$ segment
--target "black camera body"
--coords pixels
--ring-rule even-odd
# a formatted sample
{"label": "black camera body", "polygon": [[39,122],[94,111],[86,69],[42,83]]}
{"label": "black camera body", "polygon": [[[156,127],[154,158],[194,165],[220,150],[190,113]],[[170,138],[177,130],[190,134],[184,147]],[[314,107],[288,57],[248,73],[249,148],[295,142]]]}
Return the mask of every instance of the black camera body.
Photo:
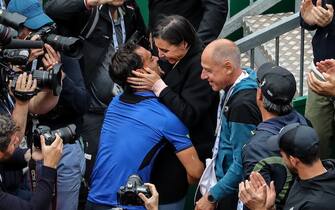
{"label": "black camera body", "polygon": [[76,127],[74,124],[70,124],[65,127],[55,130],[51,130],[49,126],[39,125],[33,132],[33,142],[35,147],[37,148],[41,148],[40,138],[40,134],[44,136],[46,145],[51,145],[54,141],[56,138],[55,134],[57,133],[62,139],[63,140],[63,144],[71,144],[75,143],[76,135]]}
{"label": "black camera body", "polygon": [[125,206],[140,206],[144,205],[144,203],[140,197],[138,195],[139,193],[143,193],[147,198],[151,198],[151,193],[149,188],[147,186],[143,185],[143,183],[141,179],[138,175],[131,175],[128,179],[126,184],[125,186],[121,186],[120,189],[117,194],[118,203]]}
{"label": "black camera body", "polygon": [[[37,80],[37,87],[40,89],[47,88],[53,91],[53,95],[57,96],[61,94],[60,93],[62,89],[62,64],[58,64],[54,65],[54,67],[48,71],[44,70],[33,70],[29,72],[28,73],[32,74],[32,78]],[[7,65],[3,64],[0,61],[0,74],[2,79],[0,80],[5,84],[7,84],[10,80],[14,81],[12,83],[11,89],[15,91],[16,82],[19,76],[19,75],[24,72],[17,72],[13,70]],[[33,94],[37,94],[38,91],[37,91]]]}

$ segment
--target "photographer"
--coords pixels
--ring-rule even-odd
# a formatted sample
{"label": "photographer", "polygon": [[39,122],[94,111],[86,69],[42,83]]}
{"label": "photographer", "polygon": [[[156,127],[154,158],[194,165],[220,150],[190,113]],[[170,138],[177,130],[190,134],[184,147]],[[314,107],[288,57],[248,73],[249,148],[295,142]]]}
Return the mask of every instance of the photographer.
{"label": "photographer", "polygon": [[[38,116],[39,125],[47,126],[52,130],[63,129],[68,130],[72,133],[70,124],[75,124],[80,130],[82,116],[88,108],[89,96],[86,90],[80,67],[78,60],[65,56],[62,52],[61,56],[51,45],[45,44],[45,49],[34,50],[34,58],[40,59],[41,54],[44,54],[42,61],[45,69],[50,69],[54,65],[61,61],[63,64],[63,71],[62,89],[57,106],[47,113]],[[80,184],[85,168],[85,160],[83,150],[78,138],[72,136],[64,140],[64,152],[58,168],[57,187],[57,210],[73,210],[77,209]],[[27,17],[24,27],[20,35],[23,37],[30,35],[37,34],[46,27],[53,23],[51,19],[43,12],[40,2],[37,0],[27,0],[23,2],[19,0],[11,0],[8,6],[8,11],[12,12],[16,12]]]}
{"label": "photographer", "polygon": [[[48,209],[50,205],[53,191],[56,174],[56,170],[55,170],[60,159],[63,147],[62,139],[57,135],[56,140],[49,146],[45,145],[44,137],[41,137],[42,153],[44,158],[42,172],[43,176],[42,177],[37,184],[36,192],[34,192],[30,200],[26,201],[14,196],[7,193],[6,192],[3,186],[3,171],[6,170],[1,164],[0,169],[0,210],[9,210],[16,209],[25,210]],[[19,137],[17,135],[17,128],[14,121],[10,117],[0,114],[0,161],[4,161],[11,157],[19,141]]]}

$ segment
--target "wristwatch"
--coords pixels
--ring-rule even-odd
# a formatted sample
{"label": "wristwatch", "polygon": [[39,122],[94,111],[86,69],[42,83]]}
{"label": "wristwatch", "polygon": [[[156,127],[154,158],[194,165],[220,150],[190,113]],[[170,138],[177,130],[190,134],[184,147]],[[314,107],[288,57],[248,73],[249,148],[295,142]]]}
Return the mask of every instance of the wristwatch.
{"label": "wristwatch", "polygon": [[210,191],[207,196],[207,200],[211,203],[213,204],[216,203],[215,199],[214,198],[210,193]]}

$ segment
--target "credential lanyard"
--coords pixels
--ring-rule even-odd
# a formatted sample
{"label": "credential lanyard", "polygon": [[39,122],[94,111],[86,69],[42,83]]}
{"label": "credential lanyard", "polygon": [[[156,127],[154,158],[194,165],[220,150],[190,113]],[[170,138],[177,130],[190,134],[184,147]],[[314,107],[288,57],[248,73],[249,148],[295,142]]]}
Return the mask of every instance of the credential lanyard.
{"label": "credential lanyard", "polygon": [[237,84],[243,80],[245,78],[249,76],[250,75],[246,72],[244,71],[243,70],[241,74],[235,82],[229,89],[227,92],[228,93],[220,93],[220,102],[217,114],[217,125],[215,133],[216,138],[215,143],[213,149],[213,156],[211,157],[215,158],[216,157],[219,146],[220,135],[221,131],[222,123],[222,117],[226,108],[226,106]]}
{"label": "credential lanyard", "polygon": [[[126,34],[125,27],[124,16],[122,11],[119,7],[117,11],[119,13],[121,20],[122,39],[122,44],[124,44],[126,39]],[[109,9],[109,15],[112,21],[113,37],[113,42],[115,50],[117,50],[119,46],[116,33],[114,19],[113,21],[112,15]]]}

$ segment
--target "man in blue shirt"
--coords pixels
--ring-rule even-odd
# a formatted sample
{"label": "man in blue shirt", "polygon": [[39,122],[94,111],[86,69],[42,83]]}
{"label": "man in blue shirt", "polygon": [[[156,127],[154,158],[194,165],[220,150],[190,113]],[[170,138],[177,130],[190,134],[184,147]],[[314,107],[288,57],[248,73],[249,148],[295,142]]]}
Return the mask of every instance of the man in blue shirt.
{"label": "man in blue shirt", "polygon": [[[159,72],[158,62],[158,57],[152,56],[150,52],[139,46],[134,44],[127,44],[125,47],[118,50],[112,59],[112,63],[110,67],[110,74],[113,80],[123,86],[125,91],[122,95],[116,96],[110,104],[107,110],[101,132],[99,150],[91,178],[91,189],[88,196],[88,200],[86,208],[88,210],[120,207],[117,200],[117,193],[120,187],[125,185],[129,176],[133,174],[138,174],[144,182],[149,182],[153,161],[157,154],[164,144],[173,144],[177,156],[186,169],[189,182],[194,182],[200,177],[203,171],[203,165],[198,156],[189,138],[188,130],[184,124],[166,107],[160,103],[152,91],[146,90],[134,91],[131,86],[127,85],[127,77],[132,75],[132,70],[137,69],[141,71],[145,68],[149,68],[153,71]],[[127,206],[126,209],[144,209],[144,207],[138,206]]]}

